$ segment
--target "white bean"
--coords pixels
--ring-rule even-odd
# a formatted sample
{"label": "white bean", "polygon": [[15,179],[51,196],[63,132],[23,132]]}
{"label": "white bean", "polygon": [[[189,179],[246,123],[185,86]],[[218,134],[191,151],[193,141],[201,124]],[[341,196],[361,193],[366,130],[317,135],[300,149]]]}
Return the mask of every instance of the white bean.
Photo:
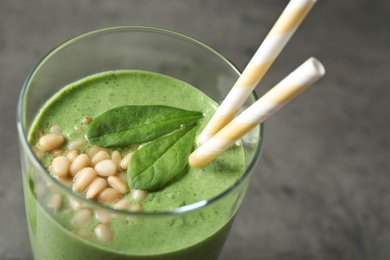
{"label": "white bean", "polygon": [[65,151],[64,149],[57,147],[50,151],[50,154],[55,157],[63,155]]}
{"label": "white bean", "polygon": [[86,196],[88,199],[92,199],[94,198],[102,191],[106,188],[107,184],[107,182],[105,179],[98,177],[96,177],[88,187],[86,192]]}
{"label": "white bean", "polygon": [[99,152],[102,151],[104,151],[104,148],[96,146],[91,146],[86,152],[89,157],[92,158]]}
{"label": "white bean", "polygon": [[63,156],[59,156],[55,158],[54,158],[51,165],[51,169],[55,175],[62,178],[66,177],[68,175],[71,162],[70,161],[67,157]]}
{"label": "white bean", "polygon": [[63,199],[62,195],[58,193],[53,193],[48,203],[48,208],[52,209],[53,212],[56,213],[62,208],[63,203]]}
{"label": "white bean", "polygon": [[43,160],[44,152],[37,146],[33,146],[32,149],[36,157],[39,161],[42,161]]}
{"label": "white bean", "polygon": [[87,230],[74,230],[73,233],[83,238],[87,239],[91,239],[93,237],[93,233]]}
{"label": "white bean", "polygon": [[97,196],[97,200],[101,202],[105,202],[106,203],[115,201],[119,199],[122,195],[120,192],[113,188],[106,188],[100,192]]}
{"label": "white bean", "polygon": [[128,185],[124,182],[117,176],[109,176],[107,179],[107,181],[110,186],[118,191],[123,194],[127,192],[129,190]]}
{"label": "white bean", "polygon": [[122,182],[127,183],[127,173],[125,172],[119,172],[117,175]]}
{"label": "white bean", "polygon": [[55,124],[50,127],[50,132],[53,134],[62,134],[62,131],[60,127],[58,126],[60,125]]}
{"label": "white bean", "polygon": [[121,168],[121,164],[120,166],[122,158],[120,152],[116,150],[111,153],[111,160],[116,164],[117,170],[118,172]]}
{"label": "white bean", "polygon": [[78,150],[71,150],[67,153],[66,157],[67,156],[69,160],[73,162],[77,157],[79,154]]}
{"label": "white bean", "polygon": [[80,209],[80,210],[76,212],[71,221],[73,225],[78,226],[82,226],[88,223],[89,220],[91,219],[92,213],[90,209],[84,208],[85,209]]}
{"label": "white bean", "polygon": [[73,190],[77,192],[81,192],[85,190],[97,176],[97,175],[96,171],[92,168],[91,167],[87,167],[82,169],[76,174],[75,178],[74,176]]}
{"label": "white bean", "polygon": [[71,207],[75,210],[79,210],[84,208],[87,206],[85,205],[78,200],[72,197],[69,197],[69,203]]}
{"label": "white bean", "polygon": [[147,193],[145,190],[133,189],[132,188],[131,193],[132,195],[135,200],[140,201],[144,199]]}
{"label": "white bean", "polygon": [[130,211],[135,212],[140,212],[144,209],[143,208],[142,204],[135,204],[131,206]]}
{"label": "white bean", "polygon": [[105,224],[109,223],[111,219],[111,215],[110,213],[103,210],[95,210],[95,218],[101,223]]}
{"label": "white bean", "polygon": [[94,166],[94,167],[98,175],[106,177],[109,176],[113,175],[116,173],[116,169],[117,169],[116,165],[112,160],[108,159],[100,161]]}
{"label": "white bean", "polygon": [[69,171],[72,176],[74,176],[82,169],[90,165],[91,161],[87,154],[81,154],[77,156],[71,164],[70,166],[70,170]]}
{"label": "white bean", "polygon": [[103,150],[98,152],[92,157],[91,161],[91,165],[94,166],[101,161],[106,160],[111,158],[111,157],[108,152]]}
{"label": "white bean", "polygon": [[39,139],[38,144],[39,148],[44,151],[50,151],[62,145],[65,140],[64,136],[63,136],[59,134],[48,134],[43,136]]}
{"label": "white bean", "polygon": [[133,153],[131,152],[125,156],[121,161],[121,163],[120,163],[123,170],[127,170],[128,168],[129,162]]}
{"label": "white bean", "polygon": [[98,239],[102,242],[105,243],[111,243],[113,239],[113,234],[111,230],[107,224],[98,224],[95,229],[95,234]]}
{"label": "white bean", "polygon": [[119,210],[126,210],[129,206],[131,202],[131,199],[129,198],[125,198],[123,199],[122,199],[115,203],[114,207],[112,208]]}
{"label": "white bean", "polygon": [[70,142],[69,143],[67,146],[68,149],[71,150],[78,150],[86,144],[87,144],[87,140],[83,139],[79,140],[75,140]]}
{"label": "white bean", "polygon": [[45,184],[41,183],[37,183],[35,186],[35,192],[37,197],[39,198],[43,197],[46,193],[47,192],[47,188]]}

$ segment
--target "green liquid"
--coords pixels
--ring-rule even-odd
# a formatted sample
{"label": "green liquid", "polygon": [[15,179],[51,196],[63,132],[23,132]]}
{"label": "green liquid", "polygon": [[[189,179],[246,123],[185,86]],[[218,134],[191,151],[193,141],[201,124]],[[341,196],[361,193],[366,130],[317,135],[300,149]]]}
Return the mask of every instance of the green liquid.
{"label": "green liquid", "polygon": [[[234,194],[230,197],[208,206],[202,210],[175,215],[163,215],[156,218],[142,218],[128,219],[121,217],[112,218],[109,226],[115,236],[111,244],[103,244],[94,236],[84,239],[74,233],[78,231],[93,233],[93,229],[99,222],[94,218],[84,227],[75,227],[71,220],[76,211],[71,208],[66,196],[60,211],[54,213],[47,208],[52,191],[40,198],[38,204],[35,196],[37,184],[32,176],[28,188],[31,192],[26,194],[28,205],[30,236],[36,260],[49,259],[215,259],[222,247],[229,230],[236,208],[233,204],[242,198],[242,194]],[[158,74],[139,71],[116,71],[94,75],[69,85],[48,101],[37,116],[29,139],[31,144],[35,143],[34,133],[42,129],[47,133],[53,124],[58,124],[69,141],[84,138],[84,126],[80,123],[85,116],[92,118],[109,109],[124,105],[167,105],[185,109],[204,112],[205,117],[200,122],[201,126],[199,133],[216,110],[217,104],[203,93],[184,82]],[[149,193],[142,203],[145,212],[168,212],[177,208],[213,198],[227,189],[241,177],[244,171],[244,155],[241,147],[234,146],[209,165],[202,169],[189,168],[187,172],[175,179],[166,187],[159,191]],[[42,162],[47,167],[50,156]]]}

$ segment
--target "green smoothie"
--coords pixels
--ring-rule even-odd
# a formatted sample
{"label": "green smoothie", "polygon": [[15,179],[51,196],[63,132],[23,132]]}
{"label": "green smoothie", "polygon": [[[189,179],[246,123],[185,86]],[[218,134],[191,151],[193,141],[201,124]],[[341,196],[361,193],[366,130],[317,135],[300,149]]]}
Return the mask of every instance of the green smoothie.
{"label": "green smoothie", "polygon": [[[179,210],[212,199],[231,187],[244,173],[245,165],[242,146],[237,145],[228,150],[206,167],[201,169],[188,168],[181,174],[169,182],[164,188],[151,192],[142,200],[142,212],[134,213],[133,217],[111,215],[109,222],[103,224],[111,230],[112,238],[109,242],[100,241],[94,231],[101,222],[98,217],[94,217],[97,210],[86,207],[92,215],[86,223],[75,225],[74,218],[83,207],[75,208],[69,194],[60,194],[54,189],[47,187],[40,191],[46,181],[35,181],[34,173],[30,172],[26,196],[31,242],[36,260],[51,259],[167,259],[216,259],[222,247],[243,194],[235,192],[215,203],[211,203],[199,211],[189,211],[180,214]],[[110,109],[126,105],[165,105],[190,110],[203,112],[204,117],[198,121],[200,125],[198,133],[203,129],[217,108],[217,104],[203,93],[184,82],[158,74],[140,71],[111,71],[90,76],[65,87],[45,104],[37,116],[28,140],[32,146],[36,143],[40,132],[48,133],[53,125],[58,125],[65,137],[65,145],[74,140],[84,139],[88,125],[83,123],[84,118],[93,118]],[[49,153],[42,158],[43,167],[49,167],[50,162],[57,154]],[[61,199],[61,205],[53,210],[52,203],[57,194]],[[116,149],[124,156],[132,147]],[[87,144],[78,150],[82,153],[89,149],[91,145]],[[173,211],[177,214],[167,214]],[[108,202],[107,207],[113,206]]]}

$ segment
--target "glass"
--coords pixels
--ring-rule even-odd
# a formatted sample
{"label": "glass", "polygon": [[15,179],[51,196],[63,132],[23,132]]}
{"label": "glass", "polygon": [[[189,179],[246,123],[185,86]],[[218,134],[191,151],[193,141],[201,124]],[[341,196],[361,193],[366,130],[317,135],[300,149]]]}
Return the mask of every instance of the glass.
{"label": "glass", "polygon": [[[92,74],[110,70],[133,69],[161,73],[184,81],[199,89],[220,104],[240,74],[233,64],[220,54],[203,43],[181,34],[161,29],[146,27],[117,27],[90,32],[67,41],[49,53],[33,70],[24,84],[18,104],[17,122],[20,145],[24,192],[28,226],[33,253],[36,260],[51,259],[117,259],[216,259],[221,251],[236,213],[241,203],[261,152],[263,136],[262,125],[254,129],[242,139],[245,155],[245,173],[231,188],[214,198],[178,208],[170,212],[154,213],[140,213],[116,210],[87,199],[75,193],[65,185],[55,180],[37,161],[27,139],[34,118],[47,99],[68,84]],[[58,203],[68,211],[75,210],[68,205],[83,205],[97,212],[107,213],[128,223],[137,222],[138,229],[127,235],[148,238],[149,243],[135,250],[130,246],[126,248],[116,248],[92,238],[92,231],[86,230],[76,232],[55,214]],[[247,107],[257,99],[254,93],[243,106]],[[114,230],[115,236],[126,236],[119,230]],[[205,220],[204,216],[212,216],[212,221]],[[171,238],[179,241],[172,243]]]}

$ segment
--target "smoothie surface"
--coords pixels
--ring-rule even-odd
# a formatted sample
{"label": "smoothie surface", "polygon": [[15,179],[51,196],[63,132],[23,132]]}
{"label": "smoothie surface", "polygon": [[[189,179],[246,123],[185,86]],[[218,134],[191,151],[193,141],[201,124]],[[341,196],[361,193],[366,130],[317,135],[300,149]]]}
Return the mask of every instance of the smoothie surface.
{"label": "smoothie surface", "polygon": [[[217,104],[207,96],[195,88],[186,83],[173,78],[153,73],[141,71],[111,71],[90,76],[67,86],[46,103],[40,112],[33,128],[33,132],[41,129],[45,132],[49,132],[50,127],[55,124],[59,126],[68,141],[85,138],[85,130],[87,126],[82,126],[81,121],[87,117],[92,118],[112,108],[125,105],[166,105],[183,109],[203,112],[204,118],[199,121],[201,126],[198,131],[199,134],[216,110]],[[188,205],[200,201],[213,198],[228,188],[240,178],[244,171],[244,155],[241,147],[234,146],[205,168],[198,169],[189,168],[182,174],[178,176],[162,189],[156,192],[149,192],[143,203],[144,211],[170,211],[182,206]],[[51,158],[46,158],[43,163],[46,167]],[[30,138],[31,144],[36,141],[31,134]]]}

